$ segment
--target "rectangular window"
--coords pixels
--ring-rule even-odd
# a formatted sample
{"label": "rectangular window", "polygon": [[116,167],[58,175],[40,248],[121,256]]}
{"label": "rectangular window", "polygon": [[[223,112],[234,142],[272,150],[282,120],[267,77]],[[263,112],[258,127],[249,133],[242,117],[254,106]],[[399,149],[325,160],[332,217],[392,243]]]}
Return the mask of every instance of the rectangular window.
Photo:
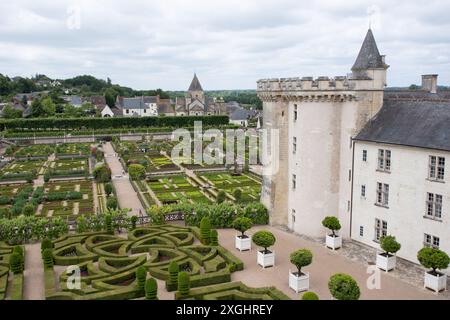
{"label": "rectangular window", "polygon": [[297,137],[293,137],[293,154],[296,154],[297,150]]}
{"label": "rectangular window", "polygon": [[362,238],[364,235],[364,227],[362,226],[360,226],[359,233],[359,234]]}
{"label": "rectangular window", "polygon": [[362,160],[363,162],[367,162],[367,150],[363,150],[362,155]]}
{"label": "rectangular window", "polygon": [[294,121],[297,121],[298,117],[298,107],[295,103],[294,108]]}
{"label": "rectangular window", "polygon": [[129,114],[129,109],[126,109],[126,114]]}
{"label": "rectangular window", "polygon": [[440,238],[438,237],[427,234],[424,234],[424,247],[430,247],[434,248],[439,249],[440,243]]}
{"label": "rectangular window", "polygon": [[441,181],[443,181],[445,176],[445,157],[441,157],[431,156],[429,158],[429,167],[428,178],[432,180]]}
{"label": "rectangular window", "polygon": [[389,150],[379,149],[378,152],[378,170],[381,171],[390,172],[391,166],[391,151]]}
{"label": "rectangular window", "polygon": [[365,198],[366,196],[366,187],[367,186],[363,185],[361,187],[361,197]]}
{"label": "rectangular window", "polygon": [[443,199],[442,195],[430,193],[427,193],[426,210],[426,216],[428,217],[440,219],[442,216],[442,199]]}
{"label": "rectangular window", "polygon": [[352,173],[350,169],[349,171],[349,181],[351,181],[352,175]]}
{"label": "rectangular window", "polygon": [[389,203],[389,185],[387,184],[379,183],[378,181],[377,185],[376,194],[376,204],[382,206],[387,207]]}
{"label": "rectangular window", "polygon": [[292,189],[295,190],[296,188],[296,176],[294,173],[292,176]]}
{"label": "rectangular window", "polygon": [[374,241],[379,242],[382,237],[387,236],[387,222],[379,219],[375,219],[375,234]]}

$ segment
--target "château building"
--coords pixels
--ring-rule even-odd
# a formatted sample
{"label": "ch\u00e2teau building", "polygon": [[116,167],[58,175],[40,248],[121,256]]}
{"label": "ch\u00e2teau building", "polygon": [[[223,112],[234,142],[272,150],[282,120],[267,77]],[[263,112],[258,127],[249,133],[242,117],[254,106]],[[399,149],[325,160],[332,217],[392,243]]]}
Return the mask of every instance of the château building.
{"label": "ch\u00e2teau building", "polygon": [[372,31],[369,30],[349,75],[337,77],[264,79],[257,82],[258,95],[263,101],[263,128],[279,130],[279,153],[269,149],[269,156],[279,167],[275,174],[264,176],[262,201],[269,207],[272,225],[283,225],[298,233],[314,237],[323,237],[326,232],[321,223],[324,217],[334,215],[341,220],[343,238],[352,239],[379,248],[379,239],[384,235],[394,235],[403,246],[397,255],[417,263],[416,254],[423,246],[434,246],[450,253],[450,167],[450,92],[438,92],[437,75],[426,75],[422,77],[422,87],[418,90],[386,90],[386,76],[388,68],[384,56],[379,53]]}

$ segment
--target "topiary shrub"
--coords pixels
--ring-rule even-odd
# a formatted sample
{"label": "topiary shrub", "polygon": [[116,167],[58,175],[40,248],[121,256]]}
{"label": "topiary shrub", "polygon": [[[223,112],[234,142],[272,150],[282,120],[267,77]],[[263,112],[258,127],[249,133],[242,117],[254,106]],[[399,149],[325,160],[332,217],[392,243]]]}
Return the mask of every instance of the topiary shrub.
{"label": "topiary shrub", "polygon": [[306,249],[301,249],[291,253],[290,258],[291,263],[295,265],[297,268],[298,272],[298,276],[302,276],[301,268],[310,265],[312,262],[312,256],[313,258],[312,252]]}
{"label": "topiary shrub", "polygon": [[24,250],[22,246],[18,245],[13,248],[13,253],[18,253],[21,257],[23,260],[24,256]]}
{"label": "topiary shrub", "polygon": [[253,223],[251,219],[246,217],[238,217],[240,218],[236,218],[233,222],[233,228],[238,231],[242,233],[241,238],[245,238],[246,237],[245,232],[250,229],[253,225]]}
{"label": "topiary shrub", "polygon": [[200,223],[200,234],[201,238],[200,240],[203,244],[207,245],[210,243],[211,223],[209,218],[207,217],[203,217]]}
{"label": "topiary shrub", "polygon": [[104,189],[107,196],[111,195],[113,192],[113,187],[112,183],[107,183],[104,185]]}
{"label": "topiary shrub", "polygon": [[218,240],[218,234],[217,230],[213,230],[215,229],[211,230],[210,235],[210,245],[213,246],[217,246],[219,245]]}
{"label": "topiary shrub", "polygon": [[137,216],[132,216],[130,219],[131,224],[131,228],[132,230],[136,229],[137,222],[138,218]]}
{"label": "topiary shrub", "polygon": [[146,300],[158,300],[157,295],[158,286],[157,281],[153,278],[149,278],[145,283],[145,296]]}
{"label": "topiary shrub", "polygon": [[49,182],[50,178],[50,175],[47,171],[44,175],[44,182]]}
{"label": "topiary shrub", "polygon": [[41,252],[42,252],[46,249],[53,249],[54,246],[51,240],[47,238],[45,239],[43,239],[41,243]]}
{"label": "topiary shrub", "polygon": [[93,174],[96,181],[96,182],[101,183],[106,183],[111,181],[111,170],[104,164],[98,164],[94,169]]}
{"label": "topiary shrub", "polygon": [[216,198],[216,202],[219,204],[224,202],[226,198],[226,193],[223,191],[219,191]]}
{"label": "topiary shrub", "polygon": [[116,210],[118,207],[118,203],[116,198],[115,197],[111,197],[107,199],[107,208],[111,210]]}
{"label": "topiary shrub", "polygon": [[112,218],[110,214],[107,214],[105,217],[105,228],[107,233],[109,234],[113,234]]}
{"label": "topiary shrub", "polygon": [[178,282],[179,266],[176,261],[172,261],[170,264],[168,269],[169,273],[169,282],[172,284],[177,284]]}
{"label": "topiary shrub", "polygon": [[234,197],[236,202],[241,202],[242,198],[242,191],[239,189],[235,189],[233,192],[233,197]]}
{"label": "topiary shrub", "polygon": [[381,247],[385,252],[388,257],[390,254],[394,254],[400,250],[401,246],[401,244],[397,242],[395,237],[393,236],[385,236],[380,239],[380,245]]}
{"label": "topiary shrub", "polygon": [[335,232],[341,229],[341,226],[339,221],[337,217],[332,216],[328,216],[323,219],[322,224],[325,228],[328,228],[331,232],[332,230],[332,236],[335,237],[336,237],[336,233]]}
{"label": "topiary shrub", "polygon": [[317,294],[313,292],[305,292],[302,296],[302,300],[319,300],[319,298]]}
{"label": "topiary shrub", "polygon": [[179,273],[178,278],[178,291],[181,296],[185,296],[189,294],[190,286],[190,277],[188,273],[183,271]]}
{"label": "topiary shrub", "polygon": [[32,204],[28,204],[24,206],[22,210],[22,214],[25,216],[33,216],[35,212],[35,208]]}
{"label": "topiary shrub", "polygon": [[422,249],[418,252],[417,257],[418,261],[426,268],[430,268],[433,270],[428,273],[436,276],[440,274],[437,270],[438,269],[442,270],[448,268],[449,264],[450,264],[450,260],[449,256],[445,252],[435,248],[426,247]]}
{"label": "topiary shrub", "polygon": [[276,238],[275,237],[271,232],[267,231],[259,231],[254,234],[252,239],[253,241],[256,245],[264,248],[264,254],[270,253],[269,252],[268,247],[272,246],[276,242]]}
{"label": "topiary shrub", "polygon": [[23,258],[19,253],[15,252],[11,254],[9,262],[10,266],[10,270],[15,274],[21,274],[23,271]]}
{"label": "topiary shrub", "polygon": [[128,166],[128,171],[130,176],[132,180],[141,180],[145,178],[145,175],[146,171],[144,166],[140,164],[132,164]]}
{"label": "topiary shrub", "polygon": [[358,300],[360,296],[360,289],[357,283],[351,276],[344,274],[339,273],[332,276],[329,281],[328,286],[331,293],[334,298],[338,300]]}
{"label": "topiary shrub", "polygon": [[52,249],[48,248],[44,250],[43,249],[42,256],[44,264],[44,268],[48,269],[52,269],[54,265],[54,262]]}
{"label": "topiary shrub", "polygon": [[144,291],[146,282],[147,272],[146,268],[143,266],[141,266],[137,268],[136,273],[137,284],[139,289],[140,290]]}

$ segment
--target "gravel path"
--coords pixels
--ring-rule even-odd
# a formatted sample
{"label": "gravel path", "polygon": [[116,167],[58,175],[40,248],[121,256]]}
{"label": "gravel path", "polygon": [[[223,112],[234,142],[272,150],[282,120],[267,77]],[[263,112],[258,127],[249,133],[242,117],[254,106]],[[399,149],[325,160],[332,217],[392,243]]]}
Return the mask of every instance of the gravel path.
{"label": "gravel path", "polygon": [[43,264],[41,256],[40,248],[40,244],[38,242],[37,244],[25,245],[25,260],[24,283],[23,291],[24,293],[24,300],[45,300],[45,294],[44,271]]}

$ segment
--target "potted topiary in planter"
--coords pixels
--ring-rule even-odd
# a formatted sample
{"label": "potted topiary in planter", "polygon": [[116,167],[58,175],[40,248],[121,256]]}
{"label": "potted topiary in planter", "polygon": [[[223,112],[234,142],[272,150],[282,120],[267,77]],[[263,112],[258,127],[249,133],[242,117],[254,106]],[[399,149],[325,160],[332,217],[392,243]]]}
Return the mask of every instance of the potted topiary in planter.
{"label": "potted topiary in planter", "polygon": [[236,219],[235,219],[233,223],[233,228],[238,231],[242,233],[241,234],[237,234],[235,238],[235,248],[241,251],[251,250],[251,236],[245,234],[245,232],[251,228],[253,224],[252,220],[250,218],[244,217],[240,217]]}
{"label": "potted topiary in planter", "polygon": [[331,234],[327,234],[326,237],[326,246],[334,250],[339,249],[342,245],[342,237],[337,234],[336,231],[340,230],[341,226],[339,221],[337,217],[332,216],[328,216],[323,219],[322,224],[325,228],[327,228],[333,233]]}
{"label": "potted topiary in planter", "polygon": [[448,268],[450,261],[449,256],[444,252],[438,249],[434,248],[427,248],[429,247],[419,250],[417,257],[420,263],[426,268],[430,268],[433,270],[425,272],[425,276],[424,287],[432,290],[438,292],[446,290],[447,279],[447,275],[443,273],[436,270],[438,269],[442,270]]}
{"label": "potted topiary in planter", "polygon": [[380,246],[384,252],[378,253],[376,259],[376,263],[377,267],[387,272],[391,270],[395,269],[396,263],[396,258],[395,253],[399,251],[401,247],[400,243],[397,242],[395,236],[385,236],[380,239]]}
{"label": "potted topiary in planter", "polygon": [[332,276],[329,281],[328,285],[330,292],[335,299],[340,300],[358,300],[360,296],[360,289],[357,283],[351,276],[344,274],[339,273]]}
{"label": "potted topiary in planter", "polygon": [[293,252],[290,256],[290,260],[297,268],[297,272],[289,271],[289,287],[293,289],[296,293],[309,290],[309,273],[305,273],[301,271],[301,268],[310,265],[312,261],[312,255],[311,251],[304,249]]}
{"label": "potted topiary in planter", "polygon": [[258,251],[257,256],[257,261],[258,265],[260,265],[264,268],[274,266],[275,262],[275,253],[266,249],[274,244],[276,240],[274,236],[271,232],[265,231],[258,231],[253,235],[252,240],[256,245],[264,248],[264,250]]}

